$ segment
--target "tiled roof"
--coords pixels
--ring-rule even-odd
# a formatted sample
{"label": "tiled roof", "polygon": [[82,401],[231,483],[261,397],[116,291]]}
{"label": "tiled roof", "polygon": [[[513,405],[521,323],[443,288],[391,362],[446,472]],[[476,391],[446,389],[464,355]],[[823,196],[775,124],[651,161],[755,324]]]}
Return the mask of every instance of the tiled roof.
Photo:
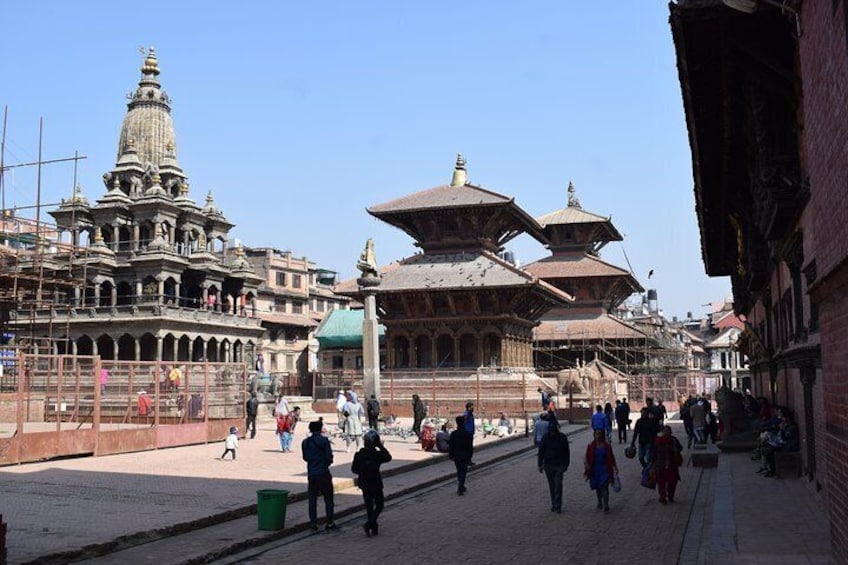
{"label": "tiled roof", "polygon": [[581,208],[573,206],[568,207],[555,211],[537,218],[538,223],[544,227],[548,225],[584,223],[605,223],[610,221],[610,218],[587,212]]}
{"label": "tiled roof", "polygon": [[543,320],[539,326],[534,329],[534,339],[541,341],[551,341],[593,339],[619,339],[644,338],[648,336],[631,325],[608,314],[599,314],[585,314],[567,319],[552,320]]}
{"label": "tiled roof", "polygon": [[523,266],[524,269],[536,276],[547,279],[558,278],[628,276],[629,272],[595,257],[584,255],[579,256],[551,256]]}
{"label": "tiled roof", "polygon": [[258,314],[261,320],[268,323],[275,324],[309,327],[314,327],[318,325],[317,322],[308,316],[299,314],[275,313],[270,313],[260,312]]}
{"label": "tiled roof", "polygon": [[713,326],[717,329],[721,329],[733,327],[739,329],[744,329],[744,324],[735,314],[732,310],[723,313],[716,317],[713,322]]}
{"label": "tiled roof", "polygon": [[[380,293],[413,290],[440,289],[459,289],[524,286],[535,286],[565,302],[573,302],[573,297],[527,272],[512,265],[496,255],[486,251],[463,252],[438,254],[420,254],[412,256],[381,270],[382,282],[376,289]],[[358,288],[355,278],[340,284],[334,290],[339,294],[357,294]]]}
{"label": "tiled roof", "polygon": [[506,204],[512,202],[512,198],[478,187],[467,184],[459,186],[444,185],[406,195],[388,202],[368,208],[368,212],[374,215],[391,212],[410,211],[432,208],[449,208],[461,206],[496,204]]}

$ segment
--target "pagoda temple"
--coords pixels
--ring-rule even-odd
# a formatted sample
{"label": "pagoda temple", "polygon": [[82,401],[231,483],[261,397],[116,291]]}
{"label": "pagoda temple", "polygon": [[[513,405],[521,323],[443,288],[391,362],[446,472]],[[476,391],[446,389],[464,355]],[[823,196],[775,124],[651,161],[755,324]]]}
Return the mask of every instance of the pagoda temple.
{"label": "pagoda temple", "polygon": [[544,314],[541,323],[535,330],[536,347],[534,361],[537,368],[551,370],[572,368],[597,359],[621,371],[642,361],[646,342],[650,337],[643,330],[613,315],[617,307],[633,294],[643,292],[643,288],[630,272],[602,260],[599,256],[601,250],[607,243],[624,240],[610,219],[584,210],[576,194],[573,183],[569,183],[567,207],[537,218],[552,255],[527,265],[523,268],[538,278],[575,297],[575,303],[567,308],[555,307]]}
{"label": "pagoda temple", "polygon": [[[464,158],[459,155],[451,183],[418,192],[369,208],[368,213],[408,233],[422,252],[383,269],[380,284],[375,289],[381,323],[386,327],[386,367],[390,370],[476,370],[481,367],[533,372],[533,330],[541,316],[553,307],[564,307],[573,300],[568,293],[515,266],[498,255],[506,243],[521,233],[527,233],[543,243],[549,242],[542,227],[510,198],[468,182]],[[340,293],[358,297],[361,291],[350,284],[337,289]]]}

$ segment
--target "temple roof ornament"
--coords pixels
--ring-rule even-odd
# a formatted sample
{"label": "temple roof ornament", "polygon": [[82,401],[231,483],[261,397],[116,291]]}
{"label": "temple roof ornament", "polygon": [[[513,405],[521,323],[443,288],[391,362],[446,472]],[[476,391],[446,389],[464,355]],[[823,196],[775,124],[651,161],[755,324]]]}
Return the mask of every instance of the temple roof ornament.
{"label": "temple roof ornament", "polygon": [[243,247],[241,243],[239,243],[235,250],[235,259],[231,265],[232,271],[253,271],[251,264],[247,261],[245,257],[245,253]]}
{"label": "temple roof ornament", "polygon": [[[144,164],[151,163],[158,167],[167,166],[174,169],[176,174],[183,174],[176,161],[176,147],[173,123],[170,113],[170,100],[167,94],[162,90],[157,78],[160,73],[155,49],[151,47],[147,52],[141,70],[142,76],[135,91],[129,95],[128,109],[122,125],[118,148],[117,163],[118,167],[137,163]],[[132,157],[133,149],[137,156]]]}
{"label": "temple roof ornament", "polygon": [[372,238],[368,238],[365,246],[356,265],[357,269],[361,272],[363,278],[371,277],[375,278],[379,278],[378,264],[377,263],[374,250],[374,243]]}
{"label": "temple roof ornament", "polygon": [[202,210],[204,214],[209,215],[216,215],[223,216],[222,212],[214,204],[214,200],[211,189],[206,196],[206,203]]}
{"label": "temple roof ornament", "polygon": [[466,166],[466,161],[464,157],[460,152],[457,155],[455,167],[450,185],[451,186],[456,187],[465,185],[468,181]]}
{"label": "temple roof ornament", "polygon": [[141,69],[142,74],[147,75],[151,75],[155,76],[159,75],[160,71],[158,65],[158,60],[155,53],[155,48],[151,46],[148,51],[143,65]]}
{"label": "temple roof ornament", "polygon": [[580,201],[576,196],[576,191],[572,181],[569,181],[568,190],[567,188],[568,194],[568,198],[567,207],[573,207],[582,209]]}

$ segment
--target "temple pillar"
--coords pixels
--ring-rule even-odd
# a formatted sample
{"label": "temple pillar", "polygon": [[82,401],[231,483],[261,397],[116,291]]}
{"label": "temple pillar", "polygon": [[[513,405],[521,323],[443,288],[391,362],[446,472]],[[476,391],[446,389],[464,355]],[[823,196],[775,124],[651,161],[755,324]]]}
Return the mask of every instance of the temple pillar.
{"label": "temple pillar", "polygon": [[133,303],[140,303],[142,295],[142,281],[137,279],[134,283],[135,289],[135,295],[133,298]]}
{"label": "temple pillar", "polygon": [[113,284],[111,288],[110,295],[110,306],[115,307],[117,304],[117,286]]}
{"label": "temple pillar", "polygon": [[163,337],[156,337],[156,350],[155,359],[158,363],[162,361],[163,343]]}
{"label": "temple pillar", "polygon": [[141,348],[140,341],[134,337],[133,336],[134,356],[134,360],[136,361],[140,361],[141,359]]}
{"label": "temple pillar", "polygon": [[164,291],[164,277],[161,275],[157,275],[156,279],[157,281],[157,294],[156,301],[159,305],[163,303]]}
{"label": "temple pillar", "polygon": [[132,228],[133,228],[132,232],[132,236],[131,249],[134,251],[138,251],[140,242],[140,227],[138,223],[133,223]]}

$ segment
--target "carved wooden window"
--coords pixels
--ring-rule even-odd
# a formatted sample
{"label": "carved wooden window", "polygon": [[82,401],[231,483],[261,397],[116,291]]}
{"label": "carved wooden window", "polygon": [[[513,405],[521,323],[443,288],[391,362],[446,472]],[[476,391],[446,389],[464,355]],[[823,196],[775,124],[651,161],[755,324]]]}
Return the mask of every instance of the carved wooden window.
{"label": "carved wooden window", "polygon": [[287,273],[279,271],[277,271],[276,274],[276,285],[278,286],[285,287],[287,283]]}

